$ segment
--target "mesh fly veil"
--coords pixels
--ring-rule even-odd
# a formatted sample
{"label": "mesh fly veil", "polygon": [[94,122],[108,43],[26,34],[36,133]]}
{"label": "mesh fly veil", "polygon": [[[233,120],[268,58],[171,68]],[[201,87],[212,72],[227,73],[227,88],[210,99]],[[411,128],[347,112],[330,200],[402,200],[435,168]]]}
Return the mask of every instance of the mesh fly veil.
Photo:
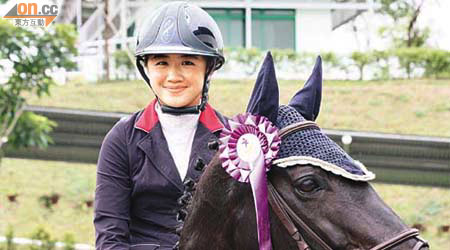
{"label": "mesh fly veil", "polygon": [[[284,128],[312,122],[317,118],[320,108],[322,88],[322,77],[321,58],[318,57],[312,73],[302,89],[294,95],[288,105],[283,105],[279,106],[279,92],[272,58],[269,51],[262,65],[251,97],[247,108],[247,112],[260,115],[265,116],[281,130]],[[305,165],[309,164],[349,179],[357,181],[368,181],[374,179],[375,175],[371,172],[367,170],[363,164],[353,159],[341,148],[327,136],[324,134],[318,126],[307,126],[300,130],[282,136],[281,141],[280,149],[276,158],[271,164],[284,168],[296,165]]]}
{"label": "mesh fly veil", "polygon": [[[354,160],[341,148],[317,127],[310,127],[294,133],[290,134],[283,138],[280,147],[277,157],[273,164],[284,168],[298,164],[303,165],[310,164],[331,172],[353,180],[362,181],[367,181],[375,178],[374,174],[367,170],[362,163]],[[307,121],[303,116],[292,107],[281,105],[278,110],[276,125],[279,129],[285,128],[286,126],[301,122]]]}

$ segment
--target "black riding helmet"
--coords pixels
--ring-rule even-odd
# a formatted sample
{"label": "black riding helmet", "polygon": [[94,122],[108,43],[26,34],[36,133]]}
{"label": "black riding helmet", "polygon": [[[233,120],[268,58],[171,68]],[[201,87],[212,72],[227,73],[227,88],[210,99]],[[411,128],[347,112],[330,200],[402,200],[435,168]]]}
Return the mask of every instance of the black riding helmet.
{"label": "black riding helmet", "polygon": [[200,104],[192,107],[172,107],[160,104],[163,112],[176,114],[191,113],[198,113],[203,110],[208,100],[208,93],[210,76],[213,71],[219,69],[223,64],[225,60],[223,54],[223,42],[221,33],[216,23],[208,13],[197,6],[184,2],[172,2],[164,5],[156,10],[152,16],[144,23],[138,35],[136,50],[136,64],[139,71],[144,79],[151,88],[150,81],[146,73],[146,56],[153,54],[166,54],[173,53],[197,55],[205,56],[207,59],[207,65]]}

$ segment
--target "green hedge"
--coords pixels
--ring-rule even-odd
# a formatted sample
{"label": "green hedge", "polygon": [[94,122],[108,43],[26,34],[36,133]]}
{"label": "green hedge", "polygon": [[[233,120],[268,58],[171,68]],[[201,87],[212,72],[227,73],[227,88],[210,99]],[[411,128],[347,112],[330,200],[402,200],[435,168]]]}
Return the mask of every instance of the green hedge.
{"label": "green hedge", "polygon": [[[397,48],[395,49],[380,51],[376,50],[364,52],[354,52],[348,55],[342,55],[332,52],[311,53],[301,52],[297,52],[287,49],[271,49],[272,55],[277,67],[284,62],[292,63],[294,71],[298,66],[311,67],[319,53],[322,57],[323,63],[326,67],[328,71],[333,70],[344,71],[347,75],[352,72],[352,69],[358,69],[359,73],[359,79],[363,79],[365,70],[370,68],[373,73],[373,78],[380,79],[423,77],[450,78],[450,51],[430,48]],[[225,50],[225,54],[228,61],[233,61],[239,63],[247,67],[246,74],[251,75],[256,72],[258,66],[264,56],[265,52],[255,48],[249,49],[241,49],[229,49]],[[400,71],[404,73],[399,76],[394,75],[393,71]]]}
{"label": "green hedge", "polygon": [[[296,52],[290,49],[270,49],[278,72],[279,71],[304,72],[310,70],[313,65],[317,55],[321,55],[326,72],[335,71],[343,72],[348,77],[357,75],[361,81],[365,77],[365,73],[368,69],[372,74],[371,79],[415,78],[419,77],[450,78],[450,51],[430,48],[396,48],[388,50],[375,50],[364,52],[357,51],[350,54],[342,54],[331,52],[312,53],[308,52]],[[226,48],[224,52],[226,60],[226,64],[238,65],[239,69],[249,76],[255,74],[266,52],[256,48],[247,49],[243,48]],[[114,56],[116,61],[116,65],[124,67],[129,72],[134,72],[134,66],[128,58],[127,52],[123,51],[115,51]]]}

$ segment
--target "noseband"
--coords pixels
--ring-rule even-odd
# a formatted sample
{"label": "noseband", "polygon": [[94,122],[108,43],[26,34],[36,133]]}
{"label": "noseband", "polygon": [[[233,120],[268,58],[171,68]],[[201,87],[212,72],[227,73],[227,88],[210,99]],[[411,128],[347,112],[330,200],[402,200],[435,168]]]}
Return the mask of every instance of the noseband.
{"label": "noseband", "polygon": [[[291,208],[275,188],[269,180],[268,185],[268,190],[269,192],[268,199],[272,209],[288,232],[293,240],[296,242],[299,250],[310,250],[310,248],[302,236],[296,225],[300,226],[301,229],[324,249],[327,250],[333,250],[330,246],[305,223]],[[388,240],[370,249],[371,250],[387,250],[402,243],[411,238],[416,238],[417,242],[411,250],[418,250],[424,247],[429,247],[428,243],[418,236],[419,232],[416,228],[411,228]],[[290,125],[280,130],[279,133],[280,137],[282,138],[292,133],[309,128],[318,128],[317,124],[310,121],[306,121]]]}

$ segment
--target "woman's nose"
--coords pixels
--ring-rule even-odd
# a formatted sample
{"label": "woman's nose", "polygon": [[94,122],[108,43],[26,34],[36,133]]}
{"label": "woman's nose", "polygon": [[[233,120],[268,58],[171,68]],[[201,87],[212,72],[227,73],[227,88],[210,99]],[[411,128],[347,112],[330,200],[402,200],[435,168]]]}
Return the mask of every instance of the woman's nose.
{"label": "woman's nose", "polygon": [[183,76],[181,70],[177,67],[170,67],[168,74],[167,79],[169,82],[179,82],[183,80]]}

